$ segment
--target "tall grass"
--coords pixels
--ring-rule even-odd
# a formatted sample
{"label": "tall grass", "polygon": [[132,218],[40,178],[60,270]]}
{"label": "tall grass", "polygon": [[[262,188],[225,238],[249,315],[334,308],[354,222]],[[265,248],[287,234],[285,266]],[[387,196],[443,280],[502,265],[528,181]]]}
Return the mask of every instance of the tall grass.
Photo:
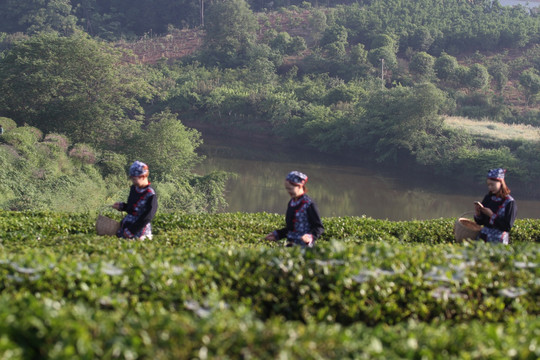
{"label": "tall grass", "polygon": [[462,129],[474,136],[485,137],[497,140],[523,140],[535,142],[540,141],[540,128],[529,125],[519,124],[507,124],[486,120],[479,121],[463,117],[449,116],[444,118],[445,125],[451,128],[455,128]]}

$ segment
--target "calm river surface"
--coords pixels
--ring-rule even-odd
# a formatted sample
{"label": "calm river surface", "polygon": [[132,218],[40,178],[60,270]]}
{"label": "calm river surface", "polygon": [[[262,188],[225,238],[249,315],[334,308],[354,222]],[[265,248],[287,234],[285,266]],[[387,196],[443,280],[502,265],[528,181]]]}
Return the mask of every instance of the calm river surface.
{"label": "calm river surface", "polygon": [[[284,188],[284,179],[288,172],[297,170],[308,174],[308,193],[316,202],[323,217],[347,216],[365,216],[378,219],[401,220],[420,220],[451,217],[456,217],[472,210],[474,200],[481,200],[487,191],[483,180],[468,188],[458,188],[454,185],[445,185],[434,179],[405,170],[400,173],[394,169],[384,169],[373,165],[364,167],[356,165],[350,160],[346,162],[337,157],[283,149],[283,147],[254,139],[247,141],[240,141],[227,136],[211,137],[203,132],[204,143],[199,152],[208,158],[195,170],[202,174],[215,170],[229,171],[238,174],[228,182],[226,197],[229,206],[225,212],[267,212],[284,214],[289,197]],[[517,189],[513,189],[513,194],[517,201],[519,218],[540,218],[540,201],[525,200],[526,196],[519,196]],[[511,188],[512,182],[509,174],[508,183]]]}
{"label": "calm river surface", "polygon": [[508,6],[523,5],[523,6],[531,8],[540,6],[540,2],[537,0],[526,1],[520,0],[499,0],[500,4],[504,6]]}

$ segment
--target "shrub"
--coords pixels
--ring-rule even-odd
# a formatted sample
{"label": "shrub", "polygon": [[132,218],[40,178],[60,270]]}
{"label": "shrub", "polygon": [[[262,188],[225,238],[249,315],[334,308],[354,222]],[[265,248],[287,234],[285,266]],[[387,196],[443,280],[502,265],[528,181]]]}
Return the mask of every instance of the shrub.
{"label": "shrub", "polygon": [[73,146],[73,147],[69,152],[69,156],[79,161],[84,164],[96,164],[96,152],[90,145],[80,143]]}
{"label": "shrub", "polygon": [[51,133],[46,135],[43,141],[46,143],[52,143],[56,145],[65,152],[68,148],[70,144],[70,142],[68,138],[64,135],[53,133]]}
{"label": "shrub", "polygon": [[409,65],[409,70],[421,78],[430,78],[433,73],[434,62],[434,58],[430,55],[424,52],[420,52],[415,54],[414,54]]}

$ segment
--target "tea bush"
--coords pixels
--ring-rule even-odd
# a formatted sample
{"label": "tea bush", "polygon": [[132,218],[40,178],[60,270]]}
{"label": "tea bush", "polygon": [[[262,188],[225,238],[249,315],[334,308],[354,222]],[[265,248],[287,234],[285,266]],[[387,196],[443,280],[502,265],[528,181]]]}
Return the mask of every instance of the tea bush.
{"label": "tea bush", "polygon": [[509,247],[474,242],[454,243],[452,233],[453,219],[401,222],[352,217],[322,219],[327,230],[314,249],[288,248],[263,240],[265,233],[283,224],[283,215],[265,213],[198,215],[175,213],[158,215],[154,221],[155,235],[154,240],[141,242],[94,235],[94,214],[67,214],[47,212],[0,212],[0,352],[3,358],[157,358],[405,358],[507,358],[534,359],[540,356],[539,338],[540,254],[538,243],[540,220],[518,219]]}

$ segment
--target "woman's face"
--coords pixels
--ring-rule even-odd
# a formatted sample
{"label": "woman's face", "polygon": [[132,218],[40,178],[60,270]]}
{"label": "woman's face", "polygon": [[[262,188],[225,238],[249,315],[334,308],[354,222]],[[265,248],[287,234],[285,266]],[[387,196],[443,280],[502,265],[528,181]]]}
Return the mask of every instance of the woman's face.
{"label": "woman's face", "polygon": [[490,193],[494,194],[498,193],[501,188],[501,182],[495,180],[489,179],[487,179],[487,186]]}
{"label": "woman's face", "polygon": [[148,177],[146,176],[132,176],[130,177],[133,184],[134,185],[140,188],[144,187],[148,185]]}
{"label": "woman's face", "polygon": [[285,188],[288,193],[291,197],[292,198],[296,198],[302,196],[304,193],[304,187],[300,185],[295,185],[286,180],[285,183]]}

